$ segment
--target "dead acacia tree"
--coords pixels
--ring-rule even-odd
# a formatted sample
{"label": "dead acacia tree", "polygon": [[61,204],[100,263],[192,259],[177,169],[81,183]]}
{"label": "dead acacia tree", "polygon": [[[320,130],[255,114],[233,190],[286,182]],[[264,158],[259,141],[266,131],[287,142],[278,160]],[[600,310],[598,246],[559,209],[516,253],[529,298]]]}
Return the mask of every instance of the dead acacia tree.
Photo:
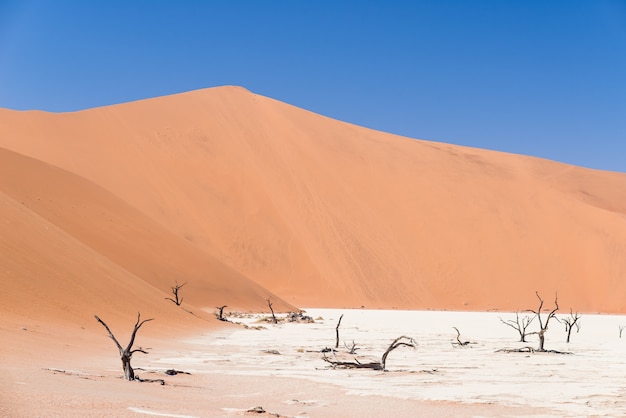
{"label": "dead acacia tree", "polygon": [[537,351],[542,352],[546,351],[544,347],[545,339],[545,334],[548,329],[548,325],[550,320],[555,317],[557,312],[559,308],[558,303],[558,297],[556,294],[554,303],[555,305],[554,309],[550,311],[544,321],[541,316],[541,312],[543,307],[544,301],[536,290],[536,295],[539,300],[539,308],[535,311],[529,311],[534,313],[538,319],[540,331],[531,334],[537,334],[539,338],[539,346]]}
{"label": "dead acacia tree", "polygon": [[188,283],[182,283],[184,284],[180,285],[176,282],[175,284],[176,285],[171,287],[172,292],[175,298],[175,299],[170,298],[168,297],[164,299],[169,300],[173,302],[178,306],[182,303],[183,299],[181,296],[179,299],[179,291],[183,286],[187,284]]}
{"label": "dead acacia tree", "polygon": [[228,305],[223,305],[215,308],[218,309],[218,313],[216,315],[218,320],[223,321],[228,321],[227,319],[223,317],[223,311],[227,306]]}
{"label": "dead acacia tree", "polygon": [[276,323],[277,325],[278,321],[274,313],[273,306],[271,305],[273,305],[270,298],[269,298],[265,300],[267,301],[267,303],[272,315],[272,319],[275,325]]}
{"label": "dead acacia tree", "polygon": [[580,323],[578,322],[580,318],[580,316],[578,312],[574,314],[570,308],[570,316],[562,320],[565,324],[565,330],[567,334],[566,342],[569,343],[571,334],[573,328],[576,327],[577,331],[577,333],[580,329]]}
{"label": "dead acacia tree", "polygon": [[623,331],[626,327],[625,325],[619,325],[619,338],[622,338],[622,335]]}
{"label": "dead acacia tree", "polygon": [[343,313],[339,318],[336,328],[336,340],[335,349],[338,349],[339,345],[339,328],[343,317]]}
{"label": "dead acacia tree", "polygon": [[519,312],[515,311],[516,319],[514,320],[504,320],[501,318],[499,318],[502,323],[515,329],[519,333],[520,337],[520,342],[526,342],[526,337],[527,333],[526,331],[528,327],[534,320],[535,316],[529,316],[527,315],[521,318],[520,319]]}
{"label": "dead acacia tree", "polygon": [[105,322],[100,319],[97,315],[94,315],[95,319],[105,328],[109,335],[116,345],[119,351],[124,372],[125,380],[131,381],[135,380],[135,376],[134,371],[131,365],[131,361],[132,355],[136,352],[148,353],[141,348],[133,350],[132,347],[134,343],[137,331],[145,323],[153,320],[153,318],[140,321],[140,314],[138,311],[137,321],[133,329],[130,340],[126,348],[123,348],[111,331]]}
{"label": "dead acacia tree", "polygon": [[404,346],[415,348],[415,342],[412,338],[405,336],[400,336],[394,340],[383,354],[380,362],[375,362],[361,363],[356,359],[353,361],[342,361],[329,359],[324,353],[323,360],[331,364],[332,368],[366,368],[376,370],[386,371],[386,361],[389,353],[399,347]]}

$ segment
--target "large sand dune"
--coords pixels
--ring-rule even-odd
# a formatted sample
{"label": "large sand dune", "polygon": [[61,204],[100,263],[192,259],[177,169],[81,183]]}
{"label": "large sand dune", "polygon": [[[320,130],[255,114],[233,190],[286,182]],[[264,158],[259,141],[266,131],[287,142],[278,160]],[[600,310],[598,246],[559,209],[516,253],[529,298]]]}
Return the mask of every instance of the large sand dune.
{"label": "large sand dune", "polygon": [[[194,306],[209,307],[220,302],[259,310],[270,293],[283,309],[295,306],[482,310],[535,308],[535,289],[550,300],[557,291],[563,309],[626,313],[626,174],[585,169],[546,160],[399,137],[334,120],[234,87],[222,87],[71,113],[0,110],[0,201],[2,216],[0,239],[0,280],[25,300],[44,300],[68,315],[83,314],[71,306],[77,298],[107,303],[111,311],[159,308],[173,281],[188,282],[187,301]],[[3,309],[22,309],[6,292],[3,296]]]}

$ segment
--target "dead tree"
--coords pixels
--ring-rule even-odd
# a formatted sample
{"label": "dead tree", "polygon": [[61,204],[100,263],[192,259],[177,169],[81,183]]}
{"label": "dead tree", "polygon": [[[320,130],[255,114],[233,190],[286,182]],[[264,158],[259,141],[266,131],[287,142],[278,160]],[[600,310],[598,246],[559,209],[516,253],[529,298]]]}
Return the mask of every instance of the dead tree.
{"label": "dead tree", "polygon": [[399,347],[404,346],[415,348],[415,342],[412,338],[405,336],[400,336],[394,340],[383,354],[380,362],[375,362],[361,363],[356,359],[353,361],[344,361],[332,360],[324,355],[323,360],[331,364],[332,368],[366,368],[376,370],[386,371],[386,361],[389,353]]}
{"label": "dead tree", "polygon": [[461,341],[460,338],[460,332],[457,327],[453,327],[456,331],[457,332],[456,343],[453,344],[457,344],[460,346],[465,346],[470,344],[470,341]]}
{"label": "dead tree", "polygon": [[526,342],[526,335],[527,335],[526,331],[528,327],[532,322],[536,316],[525,316],[520,319],[519,312],[515,312],[516,316],[516,320],[504,320],[500,317],[500,321],[504,324],[513,328],[519,333],[520,337],[520,342]]}
{"label": "dead tree", "polygon": [[562,320],[565,324],[565,330],[567,334],[567,337],[566,342],[569,343],[571,334],[573,328],[576,327],[577,331],[577,333],[580,329],[580,324],[578,321],[580,318],[580,314],[579,316],[578,312],[574,315],[571,309],[570,310],[570,316]]}
{"label": "dead tree", "polygon": [[338,349],[339,345],[339,339],[340,341],[339,334],[339,328],[341,323],[342,317],[343,319],[343,314],[342,314],[339,319],[336,328],[336,340],[335,349]]}
{"label": "dead tree", "polygon": [[554,300],[555,308],[551,311],[550,311],[545,319],[545,324],[542,319],[541,314],[544,302],[536,290],[536,295],[539,300],[539,308],[535,311],[529,311],[534,313],[538,319],[540,330],[531,334],[537,334],[539,338],[539,346],[536,351],[542,352],[546,351],[544,347],[545,337],[545,333],[548,329],[548,325],[550,320],[555,317],[558,310],[558,296],[555,295],[555,302]]}
{"label": "dead tree", "polygon": [[622,338],[622,335],[623,331],[626,327],[625,325],[619,325],[619,338]]}
{"label": "dead tree", "polygon": [[275,325],[276,323],[277,325],[278,321],[274,313],[274,311],[272,305],[273,305],[270,298],[269,298],[265,300],[267,301],[267,303],[272,315],[272,319]]}
{"label": "dead tree", "polygon": [[134,343],[137,331],[145,323],[153,320],[153,318],[140,321],[140,313],[138,313],[137,321],[132,332],[130,340],[126,348],[123,348],[108,327],[105,322],[100,319],[97,315],[94,315],[96,320],[105,328],[109,335],[116,345],[119,351],[124,372],[125,380],[132,381],[136,379],[131,363],[132,355],[136,352],[148,353],[141,348],[133,350],[132,347]]}
{"label": "dead tree", "polygon": [[183,299],[181,296],[179,300],[179,291],[183,286],[187,284],[187,283],[180,285],[176,282],[175,286],[172,286],[171,289],[175,299],[170,298],[168,297],[164,299],[169,300],[173,302],[178,306],[182,303]]}
{"label": "dead tree", "polygon": [[227,306],[228,305],[223,305],[215,308],[218,309],[217,319],[221,321],[228,321],[227,319],[223,317],[223,311]]}

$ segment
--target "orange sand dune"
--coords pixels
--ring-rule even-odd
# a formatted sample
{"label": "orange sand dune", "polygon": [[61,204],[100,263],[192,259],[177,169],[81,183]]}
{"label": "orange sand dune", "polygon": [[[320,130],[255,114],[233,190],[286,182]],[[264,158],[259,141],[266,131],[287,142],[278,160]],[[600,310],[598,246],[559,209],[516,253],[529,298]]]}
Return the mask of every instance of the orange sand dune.
{"label": "orange sand dune", "polygon": [[[241,308],[259,310],[266,306],[265,298],[271,297],[279,309],[293,309],[255,283],[162,228],[156,223],[100,187],[75,175],[28,157],[0,148],[0,211],[3,221],[0,225],[0,249],[2,264],[0,279],[4,290],[0,297],[4,313],[35,320],[51,319],[97,326],[92,314],[106,315],[113,324],[120,318],[127,327],[139,310],[146,316],[158,316],[160,324],[174,324],[178,327],[188,321],[200,321],[164,298],[171,297],[170,288],[175,283],[189,282],[181,291],[185,309],[191,306],[213,310],[219,303]],[[210,314],[196,311],[199,316],[210,319]]]}
{"label": "orange sand dune", "polygon": [[[2,174],[6,204],[31,228],[40,229],[39,223],[61,228],[54,240],[76,238],[71,251],[79,251],[84,269],[96,269],[75,246],[85,245],[94,252],[93,264],[105,256],[115,273],[148,283],[157,292],[166,292],[175,278],[210,291],[206,276],[237,277],[216,282],[238,289],[243,305],[264,291],[225,266],[231,267],[295,306],[365,306],[370,308],[457,309],[523,309],[536,306],[535,289],[550,301],[557,290],[562,309],[626,313],[626,174],[590,170],[540,159],[405,138],[340,122],[234,87],[221,87],[71,113],[21,112],[0,109],[0,146],[66,170],[44,197],[56,203],[38,203],[42,179],[28,178],[32,166],[43,167],[42,163],[3,153],[15,166]],[[72,268],[41,245],[21,236],[22,246],[39,245],[33,256],[45,268]],[[3,240],[2,263],[19,264],[9,238]],[[100,274],[94,285],[122,281],[111,273]],[[112,214],[120,217],[115,228],[108,227]],[[190,303],[201,304],[203,296],[189,296]],[[19,277],[29,270],[15,268]],[[25,208],[15,204],[29,198]],[[82,219],[72,213],[80,207]],[[48,172],[62,172],[46,165]]]}

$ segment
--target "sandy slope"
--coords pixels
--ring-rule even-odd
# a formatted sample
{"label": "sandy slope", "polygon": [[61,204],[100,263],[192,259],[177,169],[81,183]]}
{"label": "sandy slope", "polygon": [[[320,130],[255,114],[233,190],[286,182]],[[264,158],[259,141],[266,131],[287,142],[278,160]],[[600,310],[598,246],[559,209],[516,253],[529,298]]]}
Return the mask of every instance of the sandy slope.
{"label": "sandy slope", "polygon": [[66,171],[5,149],[0,149],[0,205],[3,217],[0,226],[0,247],[2,255],[0,274],[4,290],[0,296],[4,315],[12,314],[31,319],[96,325],[92,314],[108,315],[112,324],[119,318],[131,323],[138,310],[146,316],[158,316],[161,324],[200,321],[165,300],[174,282],[191,282],[181,290],[186,307],[213,309],[217,305],[224,304],[241,309],[263,309],[267,297],[274,298],[277,310],[289,308],[270,292],[166,230],[101,187]]}
{"label": "sandy slope", "polygon": [[[126,270],[144,279],[152,268],[162,273],[152,275],[150,283],[161,290],[174,278],[195,283],[203,273],[189,266],[188,259],[172,260],[141,248],[164,238],[198,263],[209,258],[213,271],[217,261],[229,265],[294,305],[462,309],[517,309],[535,306],[535,289],[549,299],[557,290],[563,307],[586,311],[625,312],[626,262],[626,174],[588,170],[539,159],[403,138],[335,121],[235,87],[222,87],[72,113],[0,111],[0,146],[60,168],[88,180],[116,197],[116,205],[128,207],[124,212],[144,221],[129,245],[137,250],[133,253],[114,244],[128,231],[108,229],[103,217],[100,231],[91,226],[98,217],[99,201],[85,209],[84,224],[69,216],[72,203],[64,197],[64,207],[41,207],[37,214],[52,224],[71,219],[61,228]],[[22,173],[12,188],[21,191]],[[83,202],[81,192],[76,193],[74,206]]]}

